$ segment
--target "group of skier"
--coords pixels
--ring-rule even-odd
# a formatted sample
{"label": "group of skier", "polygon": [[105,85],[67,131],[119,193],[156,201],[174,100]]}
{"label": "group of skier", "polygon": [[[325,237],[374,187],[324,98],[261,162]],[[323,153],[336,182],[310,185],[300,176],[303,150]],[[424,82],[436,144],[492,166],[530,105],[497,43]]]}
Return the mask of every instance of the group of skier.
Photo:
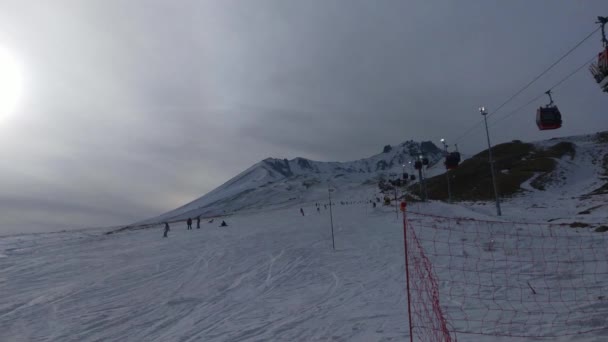
{"label": "group of skier", "polygon": [[[165,222],[163,237],[168,237],[168,232],[170,231],[170,227],[168,222]],[[193,230],[192,226],[193,222],[192,218],[188,218],[186,221],[187,226],[187,230]],[[200,216],[198,216],[197,218],[196,216],[197,229],[200,229]],[[228,226],[226,222],[223,219],[220,225],[220,227],[224,227]],[[213,223],[214,219],[210,219],[209,223]]]}
{"label": "group of skier", "polygon": [[[371,203],[373,208],[376,208],[376,204],[377,203],[372,200],[367,200],[369,201],[339,201],[340,205],[351,205],[356,204]],[[326,211],[328,208],[328,204],[323,203],[315,203],[315,207],[318,213],[320,213],[321,207],[322,205]],[[303,208],[300,208],[300,214],[305,217],[305,214]],[[336,205],[337,204],[332,201],[332,205]],[[380,200],[378,197],[377,199],[378,203]]]}
{"label": "group of skier", "polygon": [[[168,233],[170,230],[169,222],[165,222],[164,231],[163,237],[168,237]],[[193,230],[192,226],[193,222],[192,218],[188,218],[186,221],[187,226],[187,230]],[[320,213],[321,204],[326,210],[328,205],[326,204],[315,203],[316,210]],[[199,215],[196,220],[197,229],[200,229],[200,221],[201,219]],[[345,202],[341,201],[340,204],[343,205],[353,204],[359,202]],[[228,226],[226,222],[223,219],[219,227],[224,227]],[[303,217],[305,214],[303,208],[300,208],[300,212]],[[370,201],[373,205],[374,209],[376,206],[376,202]],[[209,223],[213,223],[214,219],[210,219]]]}
{"label": "group of skier", "polygon": [[[187,230],[192,230],[192,222],[193,222],[191,218],[188,218],[187,221]],[[196,218],[197,222],[197,229],[200,229],[200,216]]]}
{"label": "group of skier", "polygon": [[[315,203],[315,206],[318,213],[320,213],[320,209],[321,205],[319,203]],[[300,208],[300,212],[302,216],[306,216],[305,215],[303,208]],[[327,209],[327,205],[323,205],[325,206],[325,209]]]}

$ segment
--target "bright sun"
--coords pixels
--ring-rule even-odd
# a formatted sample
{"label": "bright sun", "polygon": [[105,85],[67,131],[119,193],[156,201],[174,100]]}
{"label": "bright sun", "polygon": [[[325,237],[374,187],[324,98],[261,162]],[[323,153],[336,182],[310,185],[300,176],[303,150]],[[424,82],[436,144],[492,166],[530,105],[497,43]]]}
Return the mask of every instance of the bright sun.
{"label": "bright sun", "polygon": [[8,50],[0,46],[0,122],[15,112],[18,103],[21,96],[23,85],[23,77],[21,65],[15,56]]}

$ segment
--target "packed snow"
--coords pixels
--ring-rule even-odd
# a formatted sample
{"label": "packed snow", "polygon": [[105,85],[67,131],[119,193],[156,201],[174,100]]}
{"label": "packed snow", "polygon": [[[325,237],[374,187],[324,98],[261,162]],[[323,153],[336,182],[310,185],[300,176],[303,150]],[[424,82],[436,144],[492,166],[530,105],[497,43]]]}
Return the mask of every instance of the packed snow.
{"label": "packed snow", "polygon": [[403,262],[401,232],[394,216],[370,209],[366,216],[364,206],[335,207],[336,252],[332,250],[328,210],[319,213],[311,207],[305,207],[306,216],[300,215],[298,208],[235,216],[226,219],[229,227],[218,227],[220,221],[205,221],[201,228],[187,231],[185,224],[173,225],[168,238],[162,239],[162,227],[105,235],[100,232],[48,234],[4,238],[2,242],[0,293],[0,341],[96,341],[100,340],[159,341],[282,341],[337,340],[351,341],[402,340],[407,334],[407,310],[404,304]]}
{"label": "packed snow", "polygon": [[[369,202],[379,196],[376,186],[332,180],[334,204],[332,208],[336,250],[332,249],[330,218],[327,203],[327,183],[315,184],[301,192],[297,200],[271,201],[272,192],[252,191],[260,196],[258,205],[252,205],[249,198],[245,210],[201,221],[201,229],[186,230],[185,222],[172,223],[168,238],[162,238],[163,220],[188,213],[192,208],[160,217],[145,229],[115,230],[102,229],[1,237],[0,243],[0,341],[403,341],[409,338],[402,221],[395,207],[378,205],[375,209]],[[605,145],[599,146],[580,138],[575,159],[564,158],[559,161],[560,181],[542,192],[526,185],[522,194],[503,202],[503,221],[549,222],[587,222],[595,226],[608,222],[607,195],[586,196],[601,184],[602,170],[596,159],[608,152]],[[496,220],[493,202],[451,204],[431,202],[409,204],[410,211],[446,216]],[[460,334],[457,341],[537,341],[533,338],[526,339]],[[608,341],[608,331],[600,330],[589,334],[550,340]],[[412,213],[410,218],[423,242],[429,243],[423,227],[429,219]],[[464,307],[447,300],[441,303],[448,317],[458,318]],[[590,327],[607,326],[608,306],[599,301],[597,310],[605,310],[606,314],[589,322]],[[568,327],[550,331],[548,325],[517,332],[521,334],[558,334]],[[439,297],[466,290],[442,281]],[[242,184],[251,184],[264,175],[256,168]],[[436,256],[432,261],[438,270],[451,262]],[[472,305],[468,315],[474,318],[484,313]],[[598,284],[608,284],[608,275],[595,275]],[[452,231],[454,239],[467,238],[464,231]],[[471,258],[482,257],[481,251],[467,250]],[[229,227],[218,227],[223,219]],[[492,280],[488,274],[482,280]]]}

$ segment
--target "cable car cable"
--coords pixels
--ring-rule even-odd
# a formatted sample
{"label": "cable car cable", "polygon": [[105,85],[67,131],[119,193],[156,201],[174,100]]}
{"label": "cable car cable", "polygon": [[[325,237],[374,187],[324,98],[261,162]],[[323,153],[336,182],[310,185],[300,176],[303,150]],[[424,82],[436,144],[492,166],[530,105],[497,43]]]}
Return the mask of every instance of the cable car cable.
{"label": "cable car cable", "polygon": [[597,27],[594,31],[589,34],[582,40],[569,50],[555,62],[548,67],[531,81],[522,88],[499,106],[491,113],[488,114],[488,117],[492,116],[501,109],[507,104],[533,84],[535,82],[543,76],[554,67],[558,64],[566,57],[575,50],[587,40],[593,36],[597,32],[601,29]]}
{"label": "cable car cable", "polygon": [[453,140],[456,142],[460,142],[461,140],[462,139],[469,135],[469,133],[470,133],[483,123],[483,121],[478,121],[475,125],[471,126],[466,132],[457,138]]}
{"label": "cable car cable", "polygon": [[552,87],[548,90],[552,90],[555,88],[559,86],[575,74],[577,73],[585,67],[587,66],[594,61],[597,57],[594,55],[590,60],[586,62],[567,76]]}
{"label": "cable car cable", "polygon": [[[535,97],[527,102],[523,105],[503,116],[497,119],[488,126],[492,126],[515,114],[524,108],[539,100],[539,99],[545,95],[545,93],[541,93],[541,94]],[[595,56],[589,60],[569,74],[565,77],[549,88],[549,92],[561,85],[566,81],[585,67],[595,60]]]}
{"label": "cable car cable", "polygon": [[[590,38],[602,28],[598,27],[590,33],[558,59],[526,85],[505,101],[499,106],[492,113],[488,114],[488,118],[489,117],[496,113],[520,94],[528,88],[535,82],[543,76],[554,67],[558,64],[586,41]],[[452,141],[458,142],[467,136],[474,130],[484,122],[479,121],[464,132],[462,135]],[[555,88],[581,69],[585,66],[591,62],[588,62],[580,68],[576,70],[570,75],[561,81],[556,85],[550,88],[551,89]],[[544,95],[542,94],[536,98],[525,105],[520,107],[516,111],[521,109]],[[512,115],[512,112],[507,115],[508,116]]]}

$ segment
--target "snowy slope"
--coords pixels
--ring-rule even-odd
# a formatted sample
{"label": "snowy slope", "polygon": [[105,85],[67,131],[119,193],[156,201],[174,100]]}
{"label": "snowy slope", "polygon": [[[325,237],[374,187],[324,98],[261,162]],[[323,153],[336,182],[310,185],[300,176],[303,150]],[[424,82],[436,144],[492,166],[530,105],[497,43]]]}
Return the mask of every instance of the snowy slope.
{"label": "snowy slope", "polygon": [[140,223],[144,224],[183,219],[188,217],[221,215],[239,210],[260,208],[272,205],[298,203],[323,199],[327,195],[326,191],[328,184],[340,188],[358,187],[367,182],[376,183],[381,178],[399,178],[403,172],[403,164],[407,165],[406,172],[413,172],[408,163],[422,152],[428,157],[431,166],[436,164],[443,156],[442,152],[431,142],[418,143],[410,141],[394,146],[386,146],[382,153],[363,159],[347,162],[322,162],[299,158],[290,160],[268,158],[256,164],[209,193],[181,207],[159,216]]}
{"label": "snowy slope", "polygon": [[[370,212],[366,216],[362,208],[335,208],[337,252],[332,252],[329,236],[327,211],[302,217],[295,209],[231,217],[228,228],[220,229],[215,225],[205,224],[201,230],[188,231],[174,226],[169,238],[162,240],[159,228],[110,235],[70,233],[15,237],[0,240],[5,257],[1,258],[0,303],[0,341],[308,341],[315,340],[370,341],[393,338],[401,340],[406,336],[406,311],[403,305],[402,259],[399,253],[399,229],[395,230],[390,217]],[[370,228],[377,233],[370,237]],[[386,253],[387,248],[396,252]]]}
{"label": "snowy slope", "polygon": [[[556,160],[558,163],[556,169],[547,177],[550,181],[544,190],[536,189],[529,185],[535,178],[530,179],[522,185],[523,192],[511,199],[503,199],[503,217],[514,220],[530,217],[532,221],[568,222],[589,220],[592,216],[602,212],[608,213],[608,195],[593,194],[595,190],[608,183],[608,141],[603,142],[599,133],[540,141],[533,143],[540,148],[548,148],[562,142],[569,142],[574,144],[575,154],[573,158],[566,156]],[[483,203],[464,203],[468,207],[489,214],[495,213],[495,207]],[[602,133],[608,136],[607,132]]]}
{"label": "snowy slope", "polygon": [[[290,196],[295,192],[285,189],[297,180],[264,163],[256,165],[208,196],[206,201],[222,201],[222,194],[229,190],[236,194],[246,191],[257,182],[270,182],[269,190],[249,190],[259,198],[259,209],[238,212],[226,219],[230,227],[222,228],[204,221],[201,230],[187,231],[183,223],[174,223],[167,239],[162,238],[162,225],[108,235],[102,230],[0,237],[0,341],[396,341],[409,340],[401,222],[392,207],[371,208],[367,201],[378,196],[376,184],[360,185],[365,173],[349,174],[350,179],[338,185],[334,201],[354,203],[334,206],[334,224],[336,251],[332,251],[329,210],[315,208],[316,196],[328,194],[323,186],[299,189],[300,199],[266,207],[267,196]],[[590,228],[551,228],[550,234],[560,233],[569,236],[564,245],[540,245],[553,251],[564,250],[573,243],[577,246],[595,246],[593,255],[578,247],[580,258],[604,258],[599,252],[608,235],[592,232],[597,225],[608,222],[608,194],[589,195],[604,183],[601,162],[608,154],[608,146],[597,142],[593,136],[566,138],[576,144],[576,157],[559,159],[556,181],[543,192],[530,187],[519,196],[503,201],[503,221],[590,223]],[[487,252],[470,248],[457,258],[433,254],[435,245],[426,242],[446,237],[458,243],[449,251],[456,252],[478,227],[463,224],[445,236],[424,228],[436,223],[412,213],[412,220],[436,268],[451,267],[457,271],[439,273],[441,302],[449,318],[458,318],[464,308],[470,320],[485,319],[484,312],[473,301],[462,305],[457,301],[457,294],[476,290],[458,287],[458,269],[471,260],[477,266],[482,265],[493,272],[479,274],[479,284],[499,284],[507,273],[521,277],[532,265],[486,263]],[[556,307],[569,315],[567,319],[580,325],[575,327],[546,324],[518,330],[518,334],[564,334],[579,329],[608,326],[608,306],[599,301],[593,308],[576,305]],[[409,204],[410,211],[446,216],[496,220],[493,202],[448,204],[432,202]],[[553,284],[594,284],[600,296],[608,293],[606,263],[595,264],[589,259],[585,267],[594,272],[587,274],[581,269],[563,265],[569,279],[546,279]],[[591,334],[549,340],[591,342],[608,340],[606,330]],[[517,339],[462,334],[457,341],[537,341],[537,338]],[[488,234],[496,234],[501,245],[520,244],[520,248],[530,247],[530,240],[506,238],[504,232],[488,230]],[[336,180],[329,163],[312,174]],[[566,289],[560,301],[574,300]],[[520,319],[544,319],[537,314]],[[304,172],[289,164],[292,173]],[[603,314],[589,316],[589,309]],[[518,304],[514,302],[502,304],[509,308]],[[551,145],[556,140],[536,143]],[[300,215],[299,207],[304,207],[305,216]],[[546,313],[557,309],[547,306]],[[538,289],[538,281],[530,280]]]}
{"label": "snowy slope", "polygon": [[[187,231],[183,225],[173,225],[169,238],[162,239],[161,226],[109,235],[100,232],[43,234],[0,238],[0,294],[0,341],[370,341],[408,341],[402,232],[401,224],[392,208],[372,208],[363,204],[334,207],[336,252],[332,251],[328,210],[315,211],[313,206],[304,206],[306,216],[301,216],[298,207],[234,215],[228,221],[230,226],[224,229],[205,222],[200,230]],[[462,206],[437,203],[411,205],[411,210],[461,217],[492,218]],[[460,335],[458,341],[536,341],[536,339],[511,339],[472,335]],[[335,193],[338,201],[361,198],[370,194],[370,188]],[[445,281],[440,289],[442,296],[461,290]],[[577,336],[577,341],[604,341],[607,335]],[[436,266],[449,265],[451,259],[433,259]],[[470,310],[471,319],[479,318],[480,310]],[[454,233],[450,237],[456,241],[468,236]],[[471,261],[477,257],[475,250],[468,250]],[[495,281],[490,274],[480,281]],[[605,284],[608,278],[595,278]],[[457,303],[444,302],[448,308]],[[582,312],[571,319],[584,317]],[[519,269],[509,269],[515,274]]]}

